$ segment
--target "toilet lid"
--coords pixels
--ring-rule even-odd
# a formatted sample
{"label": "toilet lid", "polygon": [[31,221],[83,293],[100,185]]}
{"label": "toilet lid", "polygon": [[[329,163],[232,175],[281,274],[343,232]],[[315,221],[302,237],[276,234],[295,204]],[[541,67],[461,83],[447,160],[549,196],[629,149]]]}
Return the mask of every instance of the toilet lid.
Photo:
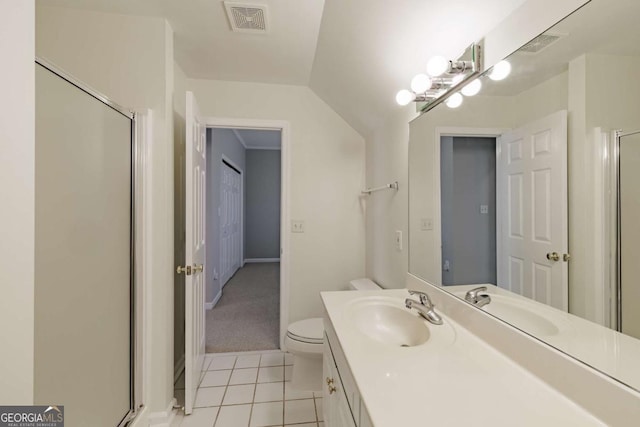
{"label": "toilet lid", "polygon": [[299,341],[316,344],[323,344],[324,327],[322,318],[311,318],[295,322],[289,325],[287,333],[288,336],[293,339]]}

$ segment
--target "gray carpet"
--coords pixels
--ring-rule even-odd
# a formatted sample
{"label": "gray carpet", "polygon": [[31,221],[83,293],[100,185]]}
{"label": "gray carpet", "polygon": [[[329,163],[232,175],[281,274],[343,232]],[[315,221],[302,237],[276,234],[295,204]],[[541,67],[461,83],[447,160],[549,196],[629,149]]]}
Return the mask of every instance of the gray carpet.
{"label": "gray carpet", "polygon": [[280,292],[279,263],[247,263],[243,268],[239,269],[223,288],[223,295],[214,308],[206,311],[206,352],[211,353],[279,349],[279,327],[280,315],[279,306]]}

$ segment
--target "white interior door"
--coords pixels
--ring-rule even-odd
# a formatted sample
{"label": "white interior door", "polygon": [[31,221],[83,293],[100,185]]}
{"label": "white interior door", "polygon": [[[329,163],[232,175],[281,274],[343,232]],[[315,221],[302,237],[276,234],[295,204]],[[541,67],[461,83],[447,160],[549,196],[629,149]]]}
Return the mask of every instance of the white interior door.
{"label": "white interior door", "polygon": [[561,111],[504,134],[498,138],[497,186],[498,226],[500,231],[498,245],[498,286],[563,310],[568,311],[568,265],[563,256],[568,252],[567,189],[567,111]]}
{"label": "white interior door", "polygon": [[205,350],[205,273],[204,268],[205,256],[206,158],[206,128],[200,119],[196,100],[191,92],[186,92],[186,118],[185,122],[186,134],[186,190],[185,194],[186,206],[185,219],[186,239],[186,265],[183,270],[185,276],[185,414],[192,412],[204,360]]}
{"label": "white interior door", "polygon": [[235,169],[223,161],[221,172],[221,211],[220,222],[221,244],[221,281],[223,287],[240,266],[241,210],[241,174]]}

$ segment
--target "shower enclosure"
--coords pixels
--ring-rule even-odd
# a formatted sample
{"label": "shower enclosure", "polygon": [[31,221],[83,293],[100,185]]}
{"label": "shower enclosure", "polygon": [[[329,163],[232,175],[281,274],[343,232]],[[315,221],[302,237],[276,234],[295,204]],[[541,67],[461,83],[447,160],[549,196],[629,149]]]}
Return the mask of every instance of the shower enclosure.
{"label": "shower enclosure", "polygon": [[640,131],[632,132],[616,132],[614,155],[614,162],[617,158],[617,190],[616,194],[617,216],[617,296],[617,324],[618,330],[626,334],[640,339],[640,204]]}
{"label": "shower enclosure", "polygon": [[134,291],[133,226],[133,185],[134,115],[110,102],[43,61],[36,61],[36,120],[35,315],[35,403],[39,405],[63,405],[66,427],[110,427],[127,425],[134,413],[133,366],[134,345],[133,302]]}

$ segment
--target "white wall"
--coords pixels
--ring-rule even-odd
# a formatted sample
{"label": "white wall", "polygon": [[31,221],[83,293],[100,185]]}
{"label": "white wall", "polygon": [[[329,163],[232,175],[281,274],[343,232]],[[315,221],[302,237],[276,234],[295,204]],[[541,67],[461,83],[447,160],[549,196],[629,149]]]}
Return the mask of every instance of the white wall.
{"label": "white wall", "polygon": [[[407,176],[408,140],[408,121],[415,116],[414,104],[400,109],[372,134],[367,136],[367,185],[372,186],[391,180],[400,180],[401,189],[395,197],[387,196],[371,199],[367,205],[367,275],[371,276],[387,287],[403,287],[408,263],[407,251],[398,252],[394,249],[392,236],[393,230],[402,230],[406,236],[408,225],[408,193],[402,191]],[[570,0],[559,2],[552,0],[529,0],[519,8],[486,35],[484,44],[485,68],[488,68],[561,19],[588,0]],[[469,29],[469,43],[474,40],[473,29]],[[424,267],[433,269],[430,258]],[[491,23],[482,23],[487,28],[491,28]],[[393,102],[391,96],[389,102]]]}
{"label": "white wall", "polygon": [[565,71],[539,84],[534,87],[524,91],[514,97],[513,110],[513,127],[516,128],[524,125],[528,123],[559,111],[568,109],[568,91],[569,87],[568,72]]}
{"label": "white wall", "polygon": [[148,371],[152,373],[146,386],[148,394],[145,402],[151,412],[164,411],[173,396],[173,301],[174,295],[173,206],[173,110],[172,106],[173,78],[173,38],[171,29],[164,19],[129,16],[46,7],[46,2],[39,1],[36,12],[36,54],[50,61],[119,104],[128,108],[153,111],[153,138],[150,160],[152,173],[150,209],[153,217],[151,228],[151,260],[148,317],[147,331]]}
{"label": "white wall", "polygon": [[350,279],[364,276],[365,242],[364,209],[360,202],[359,194],[364,184],[364,168],[365,148],[363,138],[330,108],[306,87],[204,80],[188,80],[188,88],[194,92],[203,115],[211,117],[244,118],[282,120],[290,122],[291,160],[291,194],[290,219],[305,221],[305,233],[290,234],[290,321],[323,314],[319,291],[345,289]]}
{"label": "white wall", "polygon": [[0,339],[3,349],[0,359],[0,402],[4,405],[29,405],[33,403],[34,372],[34,270],[35,230],[35,74],[34,61],[35,45],[34,24],[34,0],[0,0],[0,50],[3,60],[0,69],[0,91],[2,98],[0,105],[0,196],[2,200],[0,207],[1,238],[0,243],[0,326]]}
{"label": "white wall", "polygon": [[[367,167],[366,172],[367,187],[375,187],[397,181],[399,185],[399,191],[381,191],[366,197],[366,275],[385,288],[400,288],[404,287],[408,263],[408,247],[410,243],[408,237],[408,166],[409,122],[415,114],[408,108],[400,109],[383,124],[380,129],[367,139],[366,152]],[[395,231],[401,231],[404,238],[404,250],[400,251],[395,248]]]}

